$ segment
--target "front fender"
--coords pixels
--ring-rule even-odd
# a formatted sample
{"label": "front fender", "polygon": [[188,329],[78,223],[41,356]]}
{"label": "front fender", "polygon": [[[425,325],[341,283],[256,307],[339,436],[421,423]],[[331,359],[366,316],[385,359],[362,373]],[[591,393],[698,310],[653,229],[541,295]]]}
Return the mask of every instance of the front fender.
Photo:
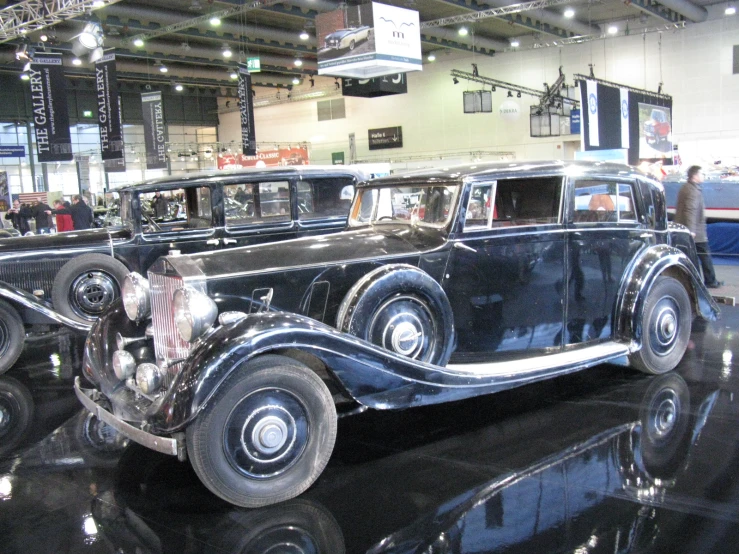
{"label": "front fender", "polygon": [[616,332],[619,339],[634,342],[636,346],[640,346],[642,337],[641,315],[644,303],[657,278],[667,270],[677,271],[684,283],[689,284],[688,292],[692,299],[698,315],[709,321],[718,319],[720,310],[703,283],[698,271],[686,254],[674,247],[662,244],[644,249],[632,262],[622,283],[619,295],[620,301],[617,307],[617,319]]}
{"label": "front fender", "polygon": [[36,297],[28,292],[14,287],[4,282],[0,282],[0,297],[7,299],[12,303],[35,311],[52,320],[60,324],[78,331],[86,332],[90,330],[91,324],[78,322],[56,312],[49,303]]}

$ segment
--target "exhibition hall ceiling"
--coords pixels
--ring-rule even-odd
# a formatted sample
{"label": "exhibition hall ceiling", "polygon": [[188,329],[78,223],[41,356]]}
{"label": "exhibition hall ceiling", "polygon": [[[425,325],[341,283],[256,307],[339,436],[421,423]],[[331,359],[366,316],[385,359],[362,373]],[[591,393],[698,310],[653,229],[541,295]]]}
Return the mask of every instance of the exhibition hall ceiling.
{"label": "exhibition hall ceiling", "polygon": [[[297,78],[302,83],[317,73],[316,57],[319,46],[316,35],[315,18],[317,14],[338,9],[347,4],[329,0],[294,0],[284,3],[266,0],[260,4],[235,0],[119,0],[82,15],[0,43],[0,71],[21,72],[23,63],[16,60],[15,51],[24,44],[37,50],[45,48],[69,53],[67,75],[89,75],[93,66],[86,60],[79,66],[71,66],[73,44],[86,22],[95,21],[102,25],[105,50],[113,49],[118,58],[122,79],[234,87],[231,75],[239,58],[260,57],[262,71],[253,75],[256,86],[288,86]],[[705,20],[707,14],[705,6],[715,3],[711,0],[664,0],[660,3],[649,0],[609,0],[593,1],[543,0],[533,9],[500,16],[426,27],[422,23],[503,7],[518,3],[514,0],[383,0],[384,3],[417,10],[422,24],[421,34],[424,59],[433,53],[437,60],[447,52],[474,52],[482,56],[503,55],[518,48],[553,47],[575,37],[599,38],[668,28]],[[0,0],[0,25],[12,9],[23,2]],[[210,21],[210,15],[224,10],[239,11],[226,17],[215,27]],[[143,45],[134,45],[135,38],[143,39]],[[43,4],[38,0],[25,0],[29,4]],[[467,35],[459,34],[464,25]],[[234,10],[249,5],[249,10]],[[229,49],[231,56],[223,55]]]}

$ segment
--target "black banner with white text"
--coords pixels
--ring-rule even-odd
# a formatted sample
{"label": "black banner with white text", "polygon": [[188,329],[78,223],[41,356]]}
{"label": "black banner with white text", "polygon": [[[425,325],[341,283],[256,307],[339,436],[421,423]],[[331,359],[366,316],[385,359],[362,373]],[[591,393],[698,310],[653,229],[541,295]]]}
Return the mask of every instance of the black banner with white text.
{"label": "black banner with white text", "polygon": [[254,123],[254,118],[252,86],[250,73],[245,65],[239,64],[239,73],[238,92],[240,104],[240,113],[242,137],[243,154],[251,156],[256,155],[256,141]]}
{"label": "black banner with white text", "polygon": [[146,152],[146,163],[147,169],[163,169],[167,167],[166,147],[167,137],[166,126],[164,120],[162,97],[161,92],[150,92],[141,94]]}
{"label": "black banner with white text", "polygon": [[115,54],[109,54],[102,57],[95,65],[98,112],[98,118],[102,160],[108,160],[120,159],[124,157],[123,141],[121,125],[117,84]]}
{"label": "black banner with white text", "polygon": [[61,55],[44,54],[35,56],[30,69],[30,82],[33,116],[36,138],[38,161],[43,162],[72,161],[73,158],[65,82]]}

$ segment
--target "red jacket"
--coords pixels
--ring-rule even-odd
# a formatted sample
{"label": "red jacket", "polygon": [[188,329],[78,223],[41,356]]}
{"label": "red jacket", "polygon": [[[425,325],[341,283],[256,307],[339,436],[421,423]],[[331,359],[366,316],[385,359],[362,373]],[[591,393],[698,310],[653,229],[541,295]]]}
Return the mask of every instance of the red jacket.
{"label": "red jacket", "polygon": [[73,220],[69,209],[63,208],[65,209],[52,210],[52,214],[54,214],[56,218],[56,226],[57,232],[61,232],[70,231],[74,230]]}

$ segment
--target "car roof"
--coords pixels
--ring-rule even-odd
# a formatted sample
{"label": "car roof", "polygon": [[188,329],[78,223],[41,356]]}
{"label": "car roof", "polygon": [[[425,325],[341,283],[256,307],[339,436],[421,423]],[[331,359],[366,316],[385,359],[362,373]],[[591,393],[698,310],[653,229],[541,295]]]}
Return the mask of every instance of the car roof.
{"label": "car roof", "polygon": [[336,166],[308,165],[310,166],[286,166],[259,168],[240,168],[219,170],[215,169],[206,171],[189,173],[182,175],[170,176],[152,179],[133,185],[124,186],[114,190],[118,192],[131,191],[148,192],[166,188],[174,188],[179,185],[198,183],[207,183],[215,181],[238,181],[239,176],[257,179],[270,179],[294,177],[300,175],[307,177],[313,176],[340,175],[352,176],[359,181],[365,180],[369,177],[363,172],[350,167]]}
{"label": "car roof", "polygon": [[572,161],[551,160],[547,161],[526,161],[482,162],[430,169],[419,170],[392,176],[379,178],[367,183],[362,186],[398,185],[398,181],[425,182],[443,181],[482,180],[501,178],[514,178],[526,176],[565,175],[611,175],[625,177],[637,176],[644,178],[648,176],[636,168],[623,164],[598,161]]}

